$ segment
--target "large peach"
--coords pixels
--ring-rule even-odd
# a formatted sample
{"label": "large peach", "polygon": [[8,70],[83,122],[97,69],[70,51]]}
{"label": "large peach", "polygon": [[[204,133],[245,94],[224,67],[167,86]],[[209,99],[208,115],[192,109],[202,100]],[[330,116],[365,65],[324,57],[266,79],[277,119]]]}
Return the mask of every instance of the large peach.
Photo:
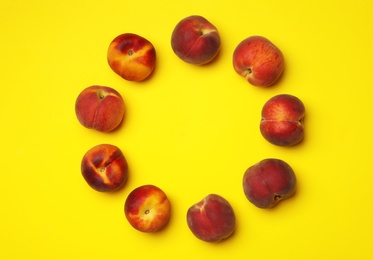
{"label": "large peach", "polygon": [[262,108],[262,118],[260,124],[260,131],[264,138],[271,143],[280,146],[291,146],[297,144],[303,139],[304,135],[303,119],[305,114],[305,109],[304,105],[300,99],[292,95],[286,94],[280,94],[269,99]]}
{"label": "large peach", "polygon": [[283,72],[284,68],[284,57],[280,49],[267,39],[261,36],[251,36],[240,42],[234,51],[233,56],[233,66],[235,71],[240,75],[246,78],[248,82],[255,86],[266,87],[275,83],[279,78]]}
{"label": "large peach", "polygon": [[183,19],[177,24],[172,33],[171,40],[171,45],[174,52],[180,59],[188,63],[200,65],[210,62],[218,53],[220,49],[220,37],[217,28],[205,18],[197,15],[193,15]]}
{"label": "large peach", "polygon": [[94,85],[86,88],[81,92],[77,98],[75,105],[75,111],[79,122],[85,127],[103,132],[109,132],[118,127],[124,118],[125,110],[125,105],[122,96],[114,89],[110,87]]}
{"label": "large peach", "polygon": [[171,213],[171,205],[169,200],[165,193],[161,189],[156,186],[152,185],[143,185],[133,190],[128,196],[125,202],[124,208],[124,212],[127,219],[131,226],[138,230],[142,232],[154,232],[159,231],[165,227],[169,220]]}
{"label": "large peach", "polygon": [[128,165],[126,160],[121,150],[117,147],[113,145],[107,144],[100,144],[89,149],[85,154],[81,162],[81,172],[85,180],[91,188],[101,192],[108,192],[115,191],[121,188],[128,179]]}
{"label": "large peach", "polygon": [[288,198],[294,194],[296,186],[296,177],[294,171],[287,163],[282,160],[273,158],[265,159],[255,164],[247,169],[244,174],[243,183],[244,194],[251,203],[260,208],[270,208],[276,205],[280,201]]}
{"label": "large peach", "polygon": [[226,239],[233,234],[235,228],[235,224],[236,218],[232,207],[228,201],[219,195],[215,194],[209,194],[200,201],[189,208],[187,212],[187,222],[188,226],[193,234],[198,238],[204,241],[209,242],[218,242],[222,241]]}
{"label": "large peach", "polygon": [[113,39],[108,48],[107,56],[108,64],[114,72],[123,78],[129,81],[142,81],[148,77],[154,70],[156,62],[156,52],[152,43],[141,36],[131,33],[124,33]]}

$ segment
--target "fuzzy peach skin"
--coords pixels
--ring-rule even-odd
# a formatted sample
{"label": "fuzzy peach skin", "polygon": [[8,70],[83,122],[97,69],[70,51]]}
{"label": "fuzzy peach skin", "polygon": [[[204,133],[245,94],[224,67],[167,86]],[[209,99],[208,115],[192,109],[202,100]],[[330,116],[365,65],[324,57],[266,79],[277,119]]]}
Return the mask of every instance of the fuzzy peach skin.
{"label": "fuzzy peach skin", "polygon": [[232,207],[228,201],[219,195],[215,194],[209,194],[200,201],[189,208],[187,212],[187,223],[189,228],[194,235],[201,240],[207,242],[220,242],[226,239],[232,235],[235,229],[235,224],[236,220],[234,212]]}
{"label": "fuzzy peach skin", "polygon": [[117,147],[113,145],[107,144],[100,144],[89,149],[85,154],[81,162],[81,171],[82,175],[87,183],[90,187],[97,191],[104,192],[110,192],[118,190],[123,187],[128,178],[128,165],[126,160],[121,150]]}
{"label": "fuzzy peach skin", "polygon": [[282,146],[292,146],[299,143],[304,138],[304,130],[303,121],[305,114],[305,108],[303,102],[298,98],[292,95],[286,94],[280,94],[269,99],[262,108],[262,118],[260,124],[260,130],[263,137],[269,142],[275,145]]}
{"label": "fuzzy peach skin", "polygon": [[142,81],[149,77],[156,65],[156,52],[152,43],[141,36],[131,33],[124,33],[113,39],[108,48],[107,55],[107,60],[110,67],[116,74],[129,81]]}
{"label": "fuzzy peach skin", "polygon": [[246,78],[249,83],[255,86],[262,87],[266,87],[274,84],[280,77],[284,69],[284,56],[280,49],[267,39],[261,36],[251,36],[240,42],[234,51],[233,56],[233,66],[235,71],[240,75]]}
{"label": "fuzzy peach skin", "polygon": [[248,168],[244,173],[243,184],[244,193],[247,199],[254,205],[260,208],[270,208],[275,206],[282,200],[287,199],[295,193],[296,183],[296,177],[292,168],[283,160],[273,158],[269,158],[261,161]]}
{"label": "fuzzy peach skin", "polygon": [[214,59],[220,50],[220,45],[221,45],[219,32],[215,26],[202,16],[194,15],[182,19],[175,27],[172,33],[171,40],[171,46],[175,54],[182,60],[191,64],[202,65],[208,63]]}
{"label": "fuzzy peach skin", "polygon": [[142,232],[155,232],[159,231],[164,228],[167,224],[169,220],[171,213],[171,205],[169,200],[166,194],[161,189],[156,186],[148,184],[139,187],[133,190],[128,196],[125,202],[124,208],[124,212],[127,219],[131,226],[138,230]]}
{"label": "fuzzy peach skin", "polygon": [[87,128],[94,129],[103,132],[109,132],[117,128],[123,120],[126,110],[123,98],[115,89],[109,87],[96,85],[85,88],[79,95],[76,100],[75,107],[75,111],[78,121]]}

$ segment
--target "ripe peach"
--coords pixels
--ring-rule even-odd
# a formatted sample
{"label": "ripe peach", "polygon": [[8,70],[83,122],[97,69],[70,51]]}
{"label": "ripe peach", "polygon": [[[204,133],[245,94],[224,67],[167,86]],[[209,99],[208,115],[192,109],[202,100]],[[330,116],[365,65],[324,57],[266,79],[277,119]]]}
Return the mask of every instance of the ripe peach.
{"label": "ripe peach", "polygon": [[187,222],[188,226],[193,234],[198,238],[204,241],[209,242],[219,242],[226,239],[233,234],[235,227],[235,215],[232,207],[227,200],[219,195],[214,194],[210,194],[205,197],[199,202],[193,205],[188,209],[187,214]]}
{"label": "ripe peach", "polygon": [[164,228],[168,222],[170,217],[171,211],[171,205],[165,193],[159,188],[153,185],[143,185],[133,190],[128,196],[125,202],[124,209],[125,215],[131,226],[138,230],[142,232],[155,232],[160,230]]}
{"label": "ripe peach", "polygon": [[295,192],[296,178],[294,171],[287,163],[279,159],[269,158],[261,161],[250,167],[244,172],[243,183],[244,194],[251,203],[260,208],[270,208],[276,205],[279,201],[290,197]]}
{"label": "ripe peach", "polygon": [[101,192],[108,192],[115,191],[121,188],[128,179],[128,165],[126,160],[121,150],[117,147],[113,145],[107,144],[101,144],[94,147],[87,151],[82,160],[81,165],[81,172],[85,180],[91,188]]}
{"label": "ripe peach", "polygon": [[284,57],[281,51],[274,44],[264,37],[260,36],[251,36],[240,42],[233,53],[233,67],[238,74],[246,78],[248,82],[255,86],[264,87],[272,85],[279,79],[284,69]]}
{"label": "ripe peach", "polygon": [[95,85],[86,88],[78,95],[75,105],[75,110],[78,120],[83,126],[103,132],[108,132],[113,130],[119,126],[124,117],[125,111],[125,105],[122,97],[115,89],[108,87]]}
{"label": "ripe peach", "polygon": [[280,146],[291,146],[297,144],[303,139],[304,133],[303,120],[305,113],[305,108],[301,100],[294,96],[286,94],[282,94],[273,97],[266,102],[262,109],[262,118],[260,124],[260,131],[264,138],[271,143]]}
{"label": "ripe peach", "polygon": [[207,63],[214,59],[214,58],[218,53],[220,49],[220,37],[217,28],[202,16],[194,15],[182,19],[176,26],[173,31],[171,38],[171,45],[174,52],[180,59],[188,63],[193,64],[202,65]]}
{"label": "ripe peach", "polygon": [[130,33],[124,33],[113,39],[108,48],[107,56],[108,64],[114,72],[123,78],[129,81],[142,81],[148,77],[154,70],[156,61],[156,52],[154,47],[150,41],[138,35]]}

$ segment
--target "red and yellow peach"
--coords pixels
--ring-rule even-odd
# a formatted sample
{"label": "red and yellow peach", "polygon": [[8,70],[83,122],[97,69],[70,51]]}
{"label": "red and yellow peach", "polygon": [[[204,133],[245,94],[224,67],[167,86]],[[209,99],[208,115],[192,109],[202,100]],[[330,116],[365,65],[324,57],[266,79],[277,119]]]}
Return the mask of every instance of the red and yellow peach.
{"label": "red and yellow peach", "polygon": [[235,71],[240,75],[246,78],[248,82],[255,86],[266,87],[274,84],[280,77],[284,69],[284,57],[280,49],[267,39],[261,36],[251,36],[240,42],[234,51],[233,56],[233,66]]}
{"label": "red and yellow peach", "polygon": [[159,231],[164,228],[167,224],[169,220],[171,213],[171,205],[169,200],[165,193],[161,189],[156,186],[152,185],[143,185],[133,190],[128,196],[125,202],[124,208],[124,212],[127,219],[131,226],[138,230],[142,232],[155,232]]}
{"label": "red and yellow peach", "polygon": [[109,192],[119,190],[124,184],[128,178],[128,165],[126,160],[121,150],[117,147],[113,145],[107,144],[100,144],[88,150],[83,157],[81,164],[81,172],[85,180],[90,187],[97,191],[104,192]]}
{"label": "red and yellow peach", "polygon": [[151,42],[139,35],[131,33],[124,33],[113,39],[109,46],[107,54],[107,60],[109,65],[114,72],[123,78],[129,81],[142,81],[149,77],[155,68],[156,60],[156,52],[154,47]]}

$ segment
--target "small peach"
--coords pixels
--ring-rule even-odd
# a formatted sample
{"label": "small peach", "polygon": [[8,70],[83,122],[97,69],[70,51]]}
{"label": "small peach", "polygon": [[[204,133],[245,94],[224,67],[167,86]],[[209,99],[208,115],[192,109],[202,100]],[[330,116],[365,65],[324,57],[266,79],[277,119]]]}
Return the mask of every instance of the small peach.
{"label": "small peach", "polygon": [[123,78],[129,81],[142,81],[149,77],[149,75],[154,71],[156,60],[156,52],[152,43],[146,39],[136,34],[128,33],[124,33],[113,39],[108,48],[107,56],[108,64],[114,72]]}
{"label": "small peach", "polygon": [[124,118],[125,110],[125,105],[122,97],[115,89],[108,87],[95,85],[86,88],[78,95],[75,105],[75,111],[79,122],[85,127],[103,132],[109,132],[118,127]]}
{"label": "small peach", "polygon": [[296,179],[293,169],[285,162],[279,159],[269,158],[270,159],[265,159],[255,164],[247,169],[244,174],[243,183],[244,194],[251,203],[260,208],[270,208],[276,205],[280,201],[288,198],[295,193]]}
{"label": "small peach", "polygon": [[175,54],[182,60],[191,64],[202,65],[208,63],[214,59],[220,50],[220,37],[217,28],[206,19],[204,17],[196,15],[192,15],[181,20],[174,29],[171,38],[171,46]]}
{"label": "small peach", "polygon": [[283,72],[284,68],[284,57],[280,49],[267,39],[261,36],[251,36],[240,42],[234,51],[233,56],[233,66],[235,71],[240,75],[246,78],[248,82],[255,86],[266,87],[274,84],[279,78]]}
{"label": "small peach", "polygon": [[103,192],[109,192],[119,190],[124,184],[127,180],[128,176],[128,165],[126,160],[121,150],[117,147],[113,145],[107,144],[101,144],[94,147],[87,151],[83,157],[81,164],[81,171],[84,178],[90,187],[98,191]]}
{"label": "small peach", "polygon": [[161,189],[156,186],[152,185],[143,185],[133,190],[128,196],[125,202],[124,208],[124,212],[127,219],[131,226],[138,230],[142,232],[155,232],[159,231],[164,228],[167,224],[169,220],[171,213],[171,205],[167,196]]}
{"label": "small peach", "polygon": [[204,241],[209,242],[218,242],[222,241],[226,239],[233,234],[235,227],[235,215],[232,207],[228,201],[219,195],[215,194],[209,194],[199,202],[193,205],[188,209],[187,214],[187,222],[188,226],[193,234],[198,238]]}
{"label": "small peach", "polygon": [[303,139],[304,135],[303,119],[305,114],[305,109],[304,105],[300,99],[292,95],[284,94],[280,94],[269,99],[262,108],[262,118],[260,124],[260,130],[263,137],[269,142],[275,145],[282,146],[291,146],[297,144]]}

